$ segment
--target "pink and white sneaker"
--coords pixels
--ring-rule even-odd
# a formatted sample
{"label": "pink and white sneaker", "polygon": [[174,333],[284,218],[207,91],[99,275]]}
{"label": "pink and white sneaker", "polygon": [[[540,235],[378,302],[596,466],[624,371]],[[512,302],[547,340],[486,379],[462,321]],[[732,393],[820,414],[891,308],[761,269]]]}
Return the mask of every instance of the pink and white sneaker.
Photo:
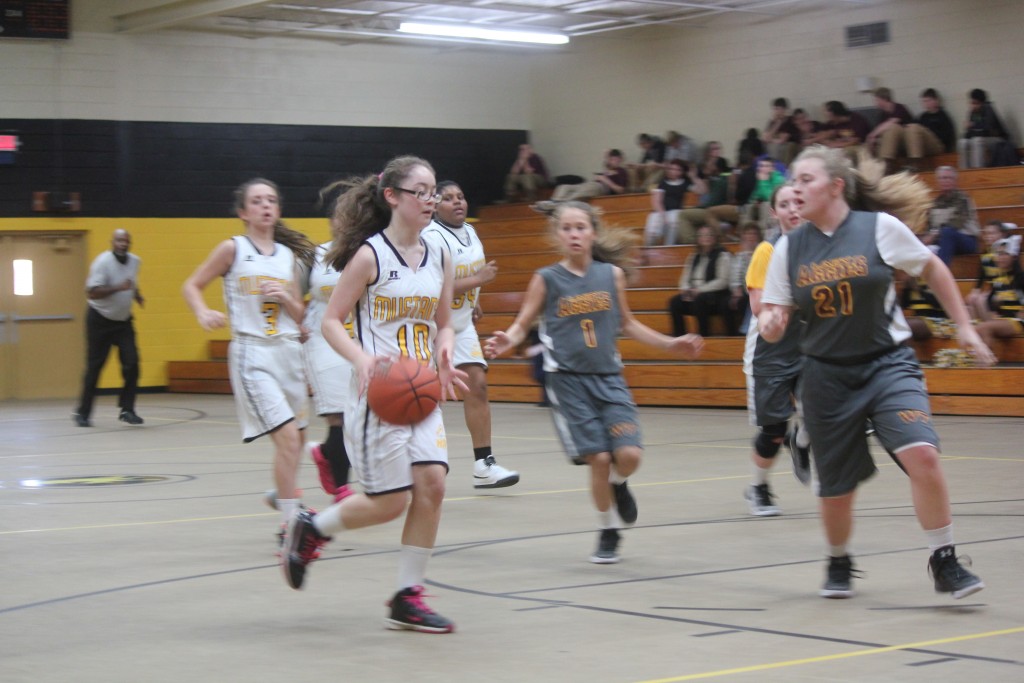
{"label": "pink and white sneaker", "polygon": [[313,442],[305,442],[305,448],[313,462],[316,464],[321,485],[324,491],[330,495],[335,495],[339,492],[339,488],[335,482],[330,463],[324,455],[321,448],[321,444]]}

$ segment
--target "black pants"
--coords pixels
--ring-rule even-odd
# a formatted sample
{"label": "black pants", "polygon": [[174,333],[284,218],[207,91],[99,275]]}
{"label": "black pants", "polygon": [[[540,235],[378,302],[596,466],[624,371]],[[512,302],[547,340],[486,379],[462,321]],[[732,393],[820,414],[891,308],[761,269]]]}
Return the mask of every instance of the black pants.
{"label": "black pants", "polygon": [[119,403],[122,410],[134,411],[139,373],[139,358],[132,319],[125,321],[116,321],[107,319],[89,306],[86,318],[87,338],[86,368],[83,378],[82,392],[77,412],[80,416],[87,418],[91,416],[99,376],[112,347],[117,345],[124,383]]}
{"label": "black pants", "polygon": [[700,293],[692,300],[683,299],[682,295],[677,294],[669,300],[669,311],[671,316],[674,336],[680,336],[686,333],[685,316],[691,315],[697,318],[700,334],[705,337],[710,336],[710,319],[712,315],[720,315],[724,318],[728,335],[737,335],[736,328],[735,311],[729,306],[730,294],[728,290],[720,290],[711,292]]}

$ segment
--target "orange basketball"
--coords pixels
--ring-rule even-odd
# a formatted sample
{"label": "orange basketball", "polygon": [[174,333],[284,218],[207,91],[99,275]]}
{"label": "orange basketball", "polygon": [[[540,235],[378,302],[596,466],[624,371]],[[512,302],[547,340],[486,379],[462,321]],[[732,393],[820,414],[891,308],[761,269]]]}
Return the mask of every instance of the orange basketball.
{"label": "orange basketball", "polygon": [[437,373],[432,368],[413,359],[404,356],[396,361],[386,364],[379,365],[368,386],[367,395],[369,406],[383,421],[398,425],[413,425],[425,419],[435,408],[441,400],[441,387]]}

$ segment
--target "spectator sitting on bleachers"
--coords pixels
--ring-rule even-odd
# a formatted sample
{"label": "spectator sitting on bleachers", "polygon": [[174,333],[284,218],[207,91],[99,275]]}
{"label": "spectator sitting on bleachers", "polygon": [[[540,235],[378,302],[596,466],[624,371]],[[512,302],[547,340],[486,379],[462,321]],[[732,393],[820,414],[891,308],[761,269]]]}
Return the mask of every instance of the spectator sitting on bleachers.
{"label": "spectator sitting on bleachers", "polygon": [[666,137],[666,147],[664,161],[666,164],[673,159],[679,159],[690,164],[696,161],[696,151],[692,140],[688,137],[676,131],[669,131]]}
{"label": "spectator sitting on bleachers", "polygon": [[761,138],[765,145],[767,153],[772,157],[781,161],[787,166],[795,156],[799,148],[800,132],[788,111],[789,107],[788,101],[783,96],[772,101],[772,117],[765,126]]}
{"label": "spectator sitting on bleachers", "polygon": [[605,169],[594,173],[594,180],[576,184],[559,185],[554,189],[551,200],[540,201],[530,205],[534,210],[544,213],[553,212],[559,202],[576,200],[583,201],[598,196],[624,193],[628,185],[628,176],[626,170],[622,167],[623,153],[617,149],[610,149],[605,154],[604,163]]}
{"label": "spectator sitting on bleachers", "polygon": [[701,336],[710,336],[710,320],[712,315],[721,315],[725,320],[728,335],[736,335],[736,327],[733,312],[729,305],[730,296],[729,281],[731,255],[719,245],[717,233],[710,226],[701,226],[697,232],[697,248],[686,260],[679,283],[679,292],[669,300],[669,310],[673,327],[673,337],[686,334],[685,316],[696,316]]}
{"label": "spectator sitting on bleachers", "polygon": [[820,143],[833,148],[841,148],[845,150],[849,158],[856,163],[858,148],[862,146],[871,129],[869,122],[861,115],[849,110],[843,102],[833,100],[825,103],[824,107],[826,122],[822,127],[820,135]]}
{"label": "spectator sitting on bleachers", "polygon": [[740,210],[741,221],[745,219],[758,221],[763,232],[767,233],[772,226],[770,206],[771,198],[776,188],[785,182],[785,176],[777,169],[775,160],[768,156],[762,156],[757,161],[754,177],[754,186],[745,204]]}
{"label": "spectator sitting on bleachers", "polygon": [[516,195],[521,192],[524,199],[528,202],[537,202],[537,189],[548,186],[551,182],[548,178],[548,171],[541,156],[535,152],[533,147],[524,141],[519,147],[519,153],[505,177],[505,201],[510,202],[516,199]]}
{"label": "spectator sitting on bleachers", "polygon": [[807,146],[814,143],[821,132],[822,125],[817,121],[813,120],[802,107],[794,110],[792,118],[799,135],[796,141],[800,150]]}
{"label": "spectator sitting on bleachers", "polygon": [[737,152],[737,159],[745,157],[755,159],[765,154],[765,146],[760,137],[759,131],[755,128],[748,128],[744,137],[738,145]]}
{"label": "spectator sitting on bleachers", "polygon": [[738,322],[737,329],[739,334],[746,335],[750,315],[749,294],[746,287],[746,274],[754,251],[762,240],[762,232],[760,226],[754,222],[748,222],[740,227],[740,241],[739,250],[733,254],[730,270],[729,286],[731,295],[729,305],[733,312],[734,320]]}
{"label": "spectator sitting on bleachers", "polygon": [[721,156],[708,159],[701,175],[706,187],[705,191],[700,194],[697,207],[683,208],[677,217],[677,235],[696,235],[696,229],[704,225],[712,227],[722,239],[736,240],[733,228],[739,221],[739,209],[735,201],[736,181],[743,168],[737,168],[734,172],[727,169],[717,174],[713,174],[712,168],[722,169],[725,164]]}
{"label": "spectator sitting on bleachers", "polygon": [[921,92],[920,99],[923,110],[916,121],[904,127],[904,143],[909,166],[915,171],[920,170],[920,161],[925,157],[954,151],[956,146],[956,136],[953,121],[942,106],[937,92],[931,87]]}
{"label": "spectator sitting on bleachers", "polygon": [[957,188],[958,171],[950,166],[941,166],[936,171],[936,179],[940,192],[933,202],[929,215],[930,228],[939,230],[938,242],[939,246],[938,257],[949,266],[956,254],[973,254],[977,252],[977,239],[979,232],[978,219],[974,204],[969,195]]}
{"label": "spectator sitting on bleachers", "polygon": [[729,173],[731,169],[727,160],[721,156],[722,146],[720,142],[716,141],[711,141],[706,144],[704,154],[698,167],[698,174],[705,179],[726,173]]}
{"label": "spectator sitting on bleachers", "polygon": [[637,145],[644,150],[639,162],[625,164],[629,175],[629,189],[633,192],[642,192],[658,184],[664,175],[666,145],[659,137],[644,133],[640,133],[637,138]]}
{"label": "spectator sitting on bleachers", "polygon": [[972,89],[969,94],[969,115],[964,127],[964,136],[958,143],[960,168],[976,168],[988,165],[993,148],[1009,137],[985,91],[981,89]]}
{"label": "spectator sitting on bleachers", "polygon": [[1007,338],[1020,336],[1024,331],[1024,273],[1021,268],[1019,257],[1019,240],[999,239],[993,248],[999,273],[992,281],[992,290],[988,298],[988,308],[982,321],[975,325],[977,332],[990,348],[994,349],[993,342],[996,338]]}
{"label": "spectator sitting on bleachers", "polygon": [[548,186],[550,182],[547,170],[542,158],[534,152],[530,144],[524,143],[519,146],[518,154],[506,177],[504,191],[505,201],[513,201],[516,197],[517,193],[521,192],[527,202],[536,201],[538,189]]}
{"label": "spectator sitting on bleachers", "polygon": [[705,181],[698,176],[695,168],[688,167],[686,163],[678,159],[674,159],[666,164],[665,177],[657,186],[651,189],[652,212],[647,217],[645,228],[645,246],[651,246],[658,242],[667,245],[680,243],[689,244],[694,242],[696,235],[691,225],[686,223],[686,233],[678,233],[679,215],[684,203],[686,195],[691,189],[698,193],[706,192]]}
{"label": "spectator sitting on bleachers", "polygon": [[956,338],[956,325],[947,318],[941,304],[932,292],[923,278],[915,278],[904,274],[901,306],[907,314],[906,319],[914,340],[921,341],[934,337],[947,338]]}
{"label": "spectator sitting on bleachers", "polygon": [[979,273],[975,285],[964,299],[972,318],[985,320],[985,313],[988,309],[988,297],[992,287],[992,280],[999,275],[1000,270],[996,262],[995,245],[999,240],[1006,239],[1019,243],[1020,235],[1011,235],[1010,231],[1017,226],[997,220],[992,220],[985,225],[981,232],[982,239],[987,251],[981,255]]}
{"label": "spectator sitting on bleachers", "polygon": [[906,149],[906,125],[913,123],[913,118],[910,112],[904,105],[894,102],[890,88],[880,87],[873,92],[876,106],[882,113],[882,119],[868,134],[865,139],[867,149],[885,162],[887,174],[896,172],[896,160]]}

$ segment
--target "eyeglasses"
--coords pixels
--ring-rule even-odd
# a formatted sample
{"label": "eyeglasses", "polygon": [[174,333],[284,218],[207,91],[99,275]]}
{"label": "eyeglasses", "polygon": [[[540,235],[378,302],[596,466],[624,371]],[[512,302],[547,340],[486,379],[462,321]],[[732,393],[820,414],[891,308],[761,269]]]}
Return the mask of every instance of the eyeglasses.
{"label": "eyeglasses", "polygon": [[400,187],[396,187],[392,189],[412,195],[418,200],[423,202],[432,201],[436,203],[440,201],[442,197],[441,193],[433,192],[429,192],[425,190],[412,190]]}

